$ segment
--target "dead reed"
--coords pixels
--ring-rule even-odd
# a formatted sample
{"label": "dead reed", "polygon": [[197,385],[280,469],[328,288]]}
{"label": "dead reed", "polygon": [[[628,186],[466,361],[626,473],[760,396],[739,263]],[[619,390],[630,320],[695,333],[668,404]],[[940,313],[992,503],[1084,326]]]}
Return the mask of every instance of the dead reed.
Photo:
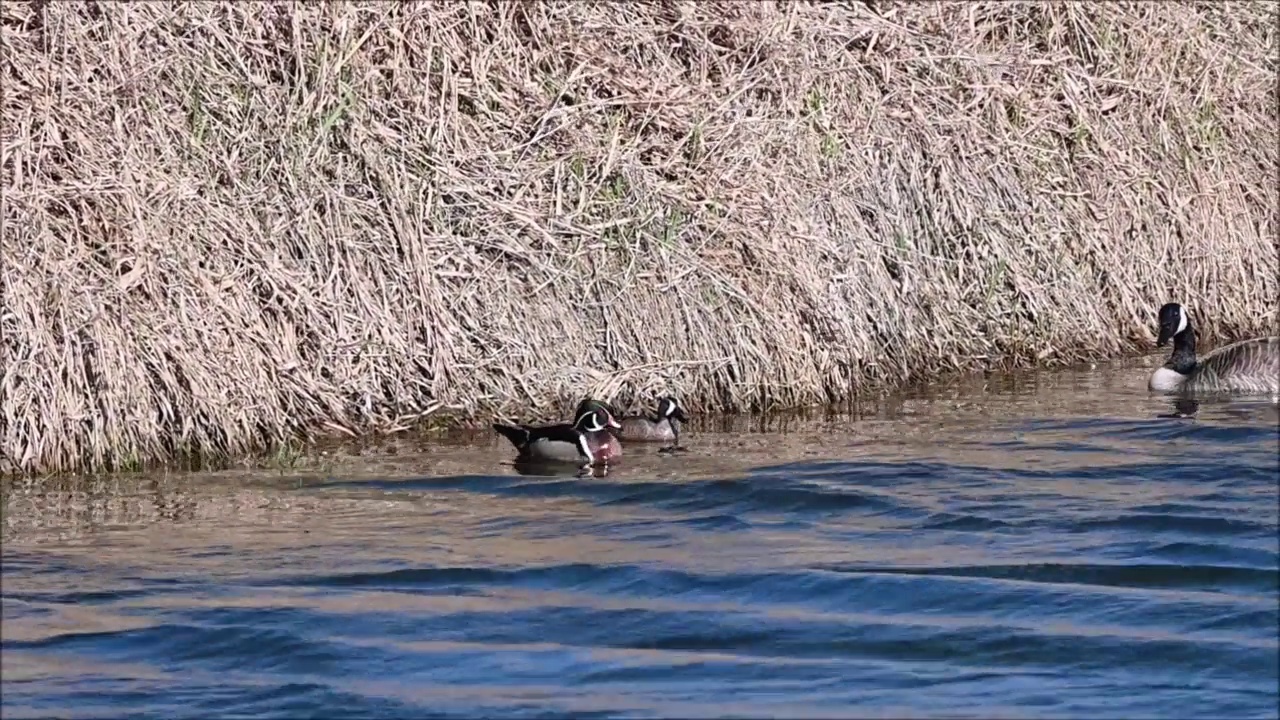
{"label": "dead reed", "polygon": [[562,414],[586,392],[627,403],[669,389],[699,411],[805,404],[993,364],[1065,363],[1149,348],[1155,307],[1173,297],[1188,303],[1211,339],[1274,329],[1277,294],[1277,15],[1274,3],[726,2],[587,3],[566,2],[120,3],[5,3],[3,7],[3,283],[0,463],[22,472],[107,468],[188,454],[239,454],[304,433],[395,430],[434,416],[459,420]]}

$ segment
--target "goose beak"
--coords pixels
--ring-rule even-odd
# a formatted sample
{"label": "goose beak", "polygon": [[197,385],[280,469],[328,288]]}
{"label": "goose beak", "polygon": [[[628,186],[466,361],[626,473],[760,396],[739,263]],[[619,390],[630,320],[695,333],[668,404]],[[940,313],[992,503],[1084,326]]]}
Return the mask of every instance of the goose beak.
{"label": "goose beak", "polygon": [[1156,347],[1164,347],[1175,334],[1174,329],[1167,324],[1165,325],[1161,325],[1156,343]]}

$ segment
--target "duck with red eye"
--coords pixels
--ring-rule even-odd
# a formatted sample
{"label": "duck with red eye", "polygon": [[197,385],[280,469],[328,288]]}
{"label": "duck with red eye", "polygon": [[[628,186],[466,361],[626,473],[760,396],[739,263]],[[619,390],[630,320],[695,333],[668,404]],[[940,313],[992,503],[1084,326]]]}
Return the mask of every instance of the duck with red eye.
{"label": "duck with red eye", "polygon": [[566,462],[590,465],[615,461],[621,454],[621,447],[608,430],[622,427],[605,408],[595,408],[579,414],[575,423],[537,426],[510,425],[493,423],[494,430],[508,439],[518,449],[517,462],[532,462],[537,461]]}

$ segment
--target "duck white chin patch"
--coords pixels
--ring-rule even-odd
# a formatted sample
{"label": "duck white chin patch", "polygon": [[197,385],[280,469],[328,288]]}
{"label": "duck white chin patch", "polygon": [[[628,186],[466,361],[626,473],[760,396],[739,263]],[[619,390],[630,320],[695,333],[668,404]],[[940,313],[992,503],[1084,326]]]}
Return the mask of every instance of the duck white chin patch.
{"label": "duck white chin patch", "polygon": [[1178,314],[1178,327],[1175,334],[1180,334],[1185,331],[1188,325],[1188,322],[1185,309],[1179,306],[1177,310]]}

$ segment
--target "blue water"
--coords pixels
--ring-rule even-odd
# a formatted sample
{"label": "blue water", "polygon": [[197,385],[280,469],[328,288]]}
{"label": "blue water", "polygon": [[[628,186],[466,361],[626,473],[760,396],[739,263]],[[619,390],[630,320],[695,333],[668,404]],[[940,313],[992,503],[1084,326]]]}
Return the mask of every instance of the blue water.
{"label": "blue water", "polygon": [[1277,406],[1268,400],[1206,403],[1193,418],[1170,417],[1172,406],[1141,391],[1141,368],[1017,378],[879,402],[852,415],[707,423],[685,437],[690,453],[672,457],[632,444],[622,465],[603,477],[517,475],[500,438],[420,444],[292,471],[183,474],[17,484],[5,488],[2,668],[4,717],[205,717],[847,717],[1276,718],[1280,694]]}

